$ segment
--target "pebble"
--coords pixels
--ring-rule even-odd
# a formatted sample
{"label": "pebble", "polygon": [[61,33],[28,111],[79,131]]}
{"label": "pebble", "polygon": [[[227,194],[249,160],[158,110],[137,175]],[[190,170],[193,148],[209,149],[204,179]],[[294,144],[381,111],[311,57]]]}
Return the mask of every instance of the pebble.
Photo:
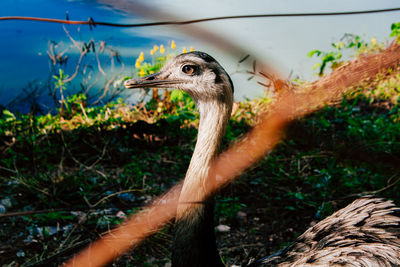
{"label": "pebble", "polygon": [[6,208],[11,208],[12,206],[12,201],[10,197],[5,197],[7,198],[4,198],[0,200],[0,204],[4,206]]}
{"label": "pebble", "polygon": [[217,226],[216,227],[216,231],[219,232],[223,233],[228,232],[230,231],[230,227],[227,225],[219,225]]}
{"label": "pebble", "polygon": [[135,198],[134,194],[130,193],[121,193],[120,195],[119,193],[119,198],[126,201],[133,202],[137,199]]}
{"label": "pebble", "polygon": [[71,215],[75,216],[78,219],[78,223],[81,224],[85,223],[87,220],[87,214],[81,211],[71,211]]}
{"label": "pebble", "polygon": [[24,251],[20,250],[16,253],[17,258],[18,257],[25,257],[25,255]]}
{"label": "pebble", "polygon": [[127,217],[127,215],[122,211],[118,211],[118,214],[117,212],[116,217],[120,219],[124,219],[124,221]]}
{"label": "pebble", "polygon": [[239,225],[243,225],[247,223],[247,214],[245,212],[239,211],[238,211],[236,215],[236,218],[239,224]]}

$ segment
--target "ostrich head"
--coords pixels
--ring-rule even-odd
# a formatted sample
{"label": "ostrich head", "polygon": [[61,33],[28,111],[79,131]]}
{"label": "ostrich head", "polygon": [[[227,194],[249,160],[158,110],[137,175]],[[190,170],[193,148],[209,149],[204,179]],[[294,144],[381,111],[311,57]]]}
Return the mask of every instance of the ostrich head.
{"label": "ostrich head", "polygon": [[185,53],[177,56],[172,59],[157,73],[138,79],[127,80],[124,84],[126,88],[144,88],[148,87],[169,88],[174,88],[182,90],[188,93],[197,103],[218,100],[224,102],[232,103],[233,99],[233,84],[228,74],[214,58],[203,52],[194,51],[196,52]]}

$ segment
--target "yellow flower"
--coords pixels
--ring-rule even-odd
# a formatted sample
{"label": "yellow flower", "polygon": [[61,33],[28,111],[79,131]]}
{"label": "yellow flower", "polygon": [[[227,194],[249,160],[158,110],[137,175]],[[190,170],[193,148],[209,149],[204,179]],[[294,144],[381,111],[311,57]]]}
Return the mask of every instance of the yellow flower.
{"label": "yellow flower", "polygon": [[163,45],[160,45],[160,52],[162,55],[165,51],[165,50]]}
{"label": "yellow flower", "polygon": [[191,45],[190,50],[191,53],[192,51],[193,53],[194,49]]}
{"label": "yellow flower", "polygon": [[141,52],[138,59],[141,63],[142,62],[144,61],[144,56],[143,52]]}
{"label": "yellow flower", "polygon": [[151,55],[154,55],[155,51],[152,49],[150,52]]}
{"label": "yellow flower", "polygon": [[174,40],[172,40],[171,43],[171,48],[174,49],[176,48],[176,45]]}
{"label": "yellow flower", "polygon": [[142,63],[138,60],[140,59],[137,59],[135,65],[136,68],[139,68],[141,64]]}
{"label": "yellow flower", "polygon": [[371,39],[371,43],[374,47],[375,46],[377,42],[378,41],[374,38]]}
{"label": "yellow flower", "polygon": [[157,45],[154,45],[153,50],[156,52],[159,48]]}
{"label": "yellow flower", "polygon": [[145,73],[144,68],[141,68],[139,74],[139,76],[145,76]]}
{"label": "yellow flower", "polygon": [[183,49],[183,53],[187,53],[187,50],[185,46]]}

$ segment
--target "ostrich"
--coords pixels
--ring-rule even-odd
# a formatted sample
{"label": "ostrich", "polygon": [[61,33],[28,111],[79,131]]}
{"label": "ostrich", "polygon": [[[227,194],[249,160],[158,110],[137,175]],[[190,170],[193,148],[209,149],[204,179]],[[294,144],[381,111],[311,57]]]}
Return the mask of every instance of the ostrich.
{"label": "ostrich", "polygon": [[[213,224],[213,214],[214,204],[212,199],[201,203],[201,198],[204,194],[204,185],[211,163],[218,153],[221,142],[231,113],[233,102],[233,85],[230,77],[214,58],[205,53],[196,51],[179,55],[169,61],[160,72],[138,79],[132,79],[125,82],[125,88],[143,88],[150,87],[169,88],[173,87],[187,92],[195,101],[200,113],[200,121],[196,145],[185,177],[179,199],[179,204],[177,208],[172,256],[172,267],[220,267],[224,266],[218,254]],[[253,262],[248,266],[341,266],[345,265],[358,266],[400,266],[400,209],[395,207],[391,201],[387,201],[377,198],[361,198],[310,228],[288,247],[282,251],[271,256]]]}

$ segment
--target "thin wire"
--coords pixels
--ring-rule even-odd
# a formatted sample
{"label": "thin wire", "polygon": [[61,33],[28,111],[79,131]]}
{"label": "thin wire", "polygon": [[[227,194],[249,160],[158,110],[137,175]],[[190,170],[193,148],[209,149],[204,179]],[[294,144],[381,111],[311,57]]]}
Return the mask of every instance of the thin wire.
{"label": "thin wire", "polygon": [[115,23],[98,21],[94,21],[91,17],[86,21],[79,21],[45,18],[34,17],[16,16],[8,16],[0,17],[0,21],[11,20],[16,20],[35,21],[57,23],[67,24],[96,26],[99,25],[103,26],[122,27],[149,27],[154,26],[177,25],[184,25],[204,22],[222,20],[256,18],[288,17],[301,17],[324,16],[356,15],[365,14],[379,13],[400,11],[400,7],[396,8],[368,10],[354,11],[332,12],[303,13],[298,13],[264,14],[242,15],[226,16],[197,19],[181,21],[164,21],[144,23],[128,24]]}

